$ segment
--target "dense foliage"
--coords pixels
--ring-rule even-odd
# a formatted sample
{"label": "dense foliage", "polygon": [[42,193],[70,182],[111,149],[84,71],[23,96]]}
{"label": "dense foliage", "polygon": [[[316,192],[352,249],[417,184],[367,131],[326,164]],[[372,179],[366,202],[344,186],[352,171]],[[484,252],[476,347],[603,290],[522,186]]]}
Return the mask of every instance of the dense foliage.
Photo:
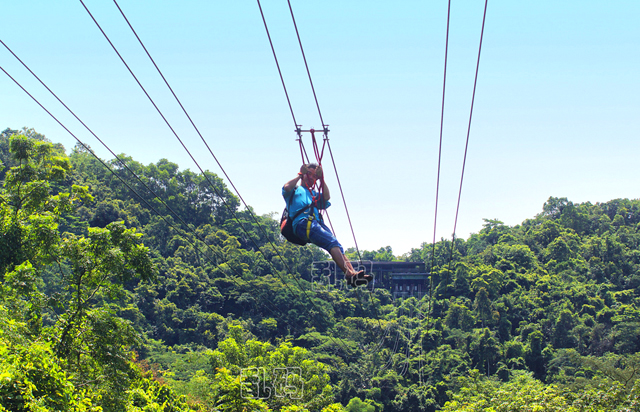
{"label": "dense foliage", "polygon": [[617,199],[606,203],[575,204],[563,198],[549,198],[540,214],[512,228],[497,220],[486,220],[483,230],[467,238],[424,244],[404,256],[394,256],[390,247],[360,252],[364,259],[422,261],[430,268],[432,293],[422,298],[394,299],[388,291],[318,287],[312,283],[311,262],[326,259],[325,253],[312,246],[301,248],[282,241],[274,216],[256,216],[241,205],[216,174],[198,175],[166,160],[145,166],[124,155],[105,166],[86,147],[76,146],[69,155],[33,130],[6,130],[0,136],[0,277],[0,411],[191,411],[415,411],[456,410],[617,411],[640,410],[640,319],[638,287],[640,283],[640,200]]}

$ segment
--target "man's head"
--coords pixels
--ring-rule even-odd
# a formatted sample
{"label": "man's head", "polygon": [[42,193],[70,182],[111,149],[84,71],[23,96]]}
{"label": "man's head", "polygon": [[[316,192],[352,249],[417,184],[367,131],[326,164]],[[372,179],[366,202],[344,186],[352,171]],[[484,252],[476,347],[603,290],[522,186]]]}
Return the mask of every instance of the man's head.
{"label": "man's head", "polygon": [[318,177],[317,178],[316,172],[319,166],[315,163],[311,163],[304,165],[304,169],[308,171],[307,172],[303,174],[302,179],[303,184],[308,187],[312,187],[315,183]]}

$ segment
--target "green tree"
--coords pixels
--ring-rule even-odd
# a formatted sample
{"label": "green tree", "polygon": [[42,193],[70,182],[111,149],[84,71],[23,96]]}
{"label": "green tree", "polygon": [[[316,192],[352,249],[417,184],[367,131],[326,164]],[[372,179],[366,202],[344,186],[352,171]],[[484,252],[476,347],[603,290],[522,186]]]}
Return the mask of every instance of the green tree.
{"label": "green tree", "polygon": [[575,340],[571,334],[571,332],[575,325],[575,321],[571,311],[567,309],[563,309],[560,313],[560,315],[555,325],[554,334],[554,347],[559,348],[567,348],[575,346]]}
{"label": "green tree", "polygon": [[570,401],[563,394],[562,390],[555,385],[546,385],[525,373],[516,372],[515,377],[508,382],[502,383],[496,380],[484,378],[476,371],[472,371],[469,377],[460,378],[461,389],[443,406],[442,411],[472,412],[479,411],[512,412],[538,411],[543,412],[577,412],[582,410],[572,406]]}
{"label": "green tree", "polygon": [[12,135],[9,139],[9,149],[15,165],[6,174],[0,197],[0,237],[1,241],[0,274],[3,280],[0,296],[11,317],[28,325],[30,334],[51,343],[55,362],[64,360],[65,372],[73,385],[91,391],[106,410],[122,410],[126,388],[135,377],[130,360],[131,345],[137,341],[137,334],[127,322],[117,316],[115,307],[110,307],[108,303],[125,298],[124,284],[135,277],[145,280],[152,278],[153,271],[148,249],[139,243],[140,235],[120,224],[112,224],[104,229],[90,229],[87,237],[60,233],[58,223],[80,203],[91,199],[86,188],[64,183],[71,165],[60,147],[22,135]]}
{"label": "green tree", "polygon": [[483,327],[484,327],[485,322],[490,320],[492,316],[491,303],[487,290],[483,287],[478,290],[474,302],[474,310],[479,318],[481,319]]}
{"label": "green tree", "polygon": [[460,296],[467,296],[471,293],[471,289],[469,279],[469,266],[463,263],[456,264],[455,279],[453,285],[455,295]]}
{"label": "green tree", "polygon": [[369,403],[363,401],[359,398],[356,397],[351,399],[345,408],[345,412],[375,412],[375,407]]}
{"label": "green tree", "polygon": [[544,336],[540,331],[536,330],[528,335],[528,347],[525,356],[525,360],[530,370],[534,372],[534,375],[538,378],[543,378],[545,371],[545,360],[542,352],[544,348],[543,346]]}
{"label": "green tree", "polygon": [[481,333],[477,334],[471,344],[469,350],[475,366],[481,368],[489,375],[496,372],[497,368],[496,364],[500,355],[500,346],[487,327]]}
{"label": "green tree", "polygon": [[28,329],[26,324],[10,318],[5,308],[0,305],[0,411],[22,412],[31,411],[97,411],[102,410],[95,406],[90,398],[91,393],[85,390],[79,390],[72,381],[70,376],[61,366],[54,354],[50,343],[30,340],[28,336]]}
{"label": "green tree", "polygon": [[230,325],[228,335],[210,355],[210,361],[213,368],[228,371],[229,377],[245,377],[249,379],[239,381],[252,398],[266,398],[265,402],[273,409],[278,409],[291,404],[315,410],[329,405],[333,399],[333,389],[329,383],[328,367],[322,363],[312,360],[308,351],[302,348],[293,346],[288,342],[283,342],[276,346],[247,337],[247,333],[240,325]]}

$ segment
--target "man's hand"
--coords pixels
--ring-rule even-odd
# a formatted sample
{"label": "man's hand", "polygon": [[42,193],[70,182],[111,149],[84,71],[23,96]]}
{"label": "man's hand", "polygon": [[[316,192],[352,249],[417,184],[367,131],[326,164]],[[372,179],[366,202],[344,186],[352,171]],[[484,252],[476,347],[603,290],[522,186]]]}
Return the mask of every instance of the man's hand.
{"label": "man's hand", "polygon": [[308,170],[306,164],[303,164],[300,168],[300,173],[304,175],[304,174],[308,173]]}
{"label": "man's hand", "polygon": [[323,173],[322,166],[320,165],[316,168],[315,173],[316,177],[319,178],[319,179],[323,177]]}

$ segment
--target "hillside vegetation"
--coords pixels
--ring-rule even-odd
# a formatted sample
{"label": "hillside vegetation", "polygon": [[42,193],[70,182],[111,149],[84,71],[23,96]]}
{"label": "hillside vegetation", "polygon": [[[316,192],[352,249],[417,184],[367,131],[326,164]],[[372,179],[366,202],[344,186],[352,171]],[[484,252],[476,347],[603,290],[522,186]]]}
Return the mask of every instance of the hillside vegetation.
{"label": "hillside vegetation", "polygon": [[129,157],[106,162],[111,171],[81,145],[69,153],[32,129],[6,130],[0,134],[0,383],[0,411],[326,411],[640,411],[640,295],[640,200],[619,199],[604,203],[575,204],[564,198],[549,198],[538,215],[512,228],[495,219],[485,221],[482,231],[467,238],[420,245],[404,256],[394,256],[391,247],[362,252],[363,259],[425,262],[431,273],[431,294],[421,298],[394,299],[388,291],[320,287],[312,282],[311,262],[328,258],[322,249],[289,245],[280,236],[274,215],[257,216],[244,208],[216,174],[198,175],[164,159],[146,166]]}

